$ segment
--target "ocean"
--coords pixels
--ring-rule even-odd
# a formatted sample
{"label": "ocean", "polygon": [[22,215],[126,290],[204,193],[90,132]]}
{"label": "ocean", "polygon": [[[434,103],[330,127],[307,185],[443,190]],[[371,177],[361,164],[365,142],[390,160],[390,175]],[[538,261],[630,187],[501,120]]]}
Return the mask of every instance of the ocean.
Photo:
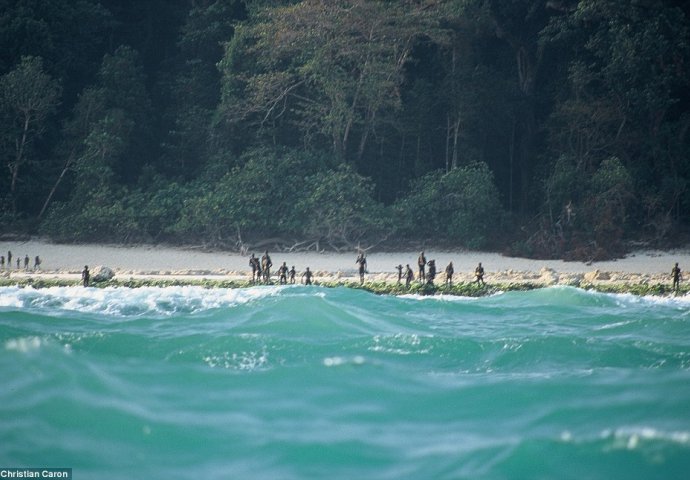
{"label": "ocean", "polygon": [[76,479],[687,479],[690,471],[690,297],[660,298],[594,293],[568,287],[504,293],[482,298],[400,296],[381,296],[355,289],[294,286],[264,286],[242,289],[206,289],[199,287],[139,288],[0,288],[0,465],[6,467],[70,467]]}

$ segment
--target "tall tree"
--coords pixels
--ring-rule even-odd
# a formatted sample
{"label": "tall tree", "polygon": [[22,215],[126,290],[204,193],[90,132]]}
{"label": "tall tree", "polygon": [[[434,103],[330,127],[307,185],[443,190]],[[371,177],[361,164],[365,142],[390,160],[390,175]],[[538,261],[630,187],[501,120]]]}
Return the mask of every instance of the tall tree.
{"label": "tall tree", "polygon": [[343,162],[361,160],[371,135],[389,114],[399,109],[402,74],[417,36],[431,33],[432,25],[423,8],[411,1],[390,3],[355,0],[346,3],[330,1],[305,0],[294,5],[263,10],[255,23],[243,25],[229,46],[221,67],[224,77],[221,113],[228,122],[251,122],[265,131],[275,140],[283,126],[298,132],[299,140],[306,146],[330,146],[333,153]]}
{"label": "tall tree", "polygon": [[681,9],[666,1],[656,0],[629,3],[616,0],[591,1],[582,0],[567,17],[548,33],[550,41],[571,43],[577,53],[569,65],[569,95],[557,108],[548,126],[551,134],[552,148],[569,156],[582,174],[591,175],[603,161],[615,155],[632,174],[639,189],[639,221],[650,228],[653,234],[663,236],[668,230],[671,214],[680,212],[680,203],[688,189],[690,169],[688,150],[690,122],[686,93],[690,83],[688,72],[690,61],[690,31],[687,17]]}
{"label": "tall tree", "polygon": [[540,33],[547,26],[551,16],[563,14],[562,8],[568,1],[558,2],[543,0],[480,0],[487,5],[494,24],[496,37],[507,44],[512,52],[514,64],[512,74],[515,81],[515,94],[510,106],[513,114],[513,121],[511,127],[509,157],[510,183],[508,192],[509,198],[509,209],[525,214],[528,210],[539,147],[537,140],[541,122],[538,109],[539,103],[547,99],[539,89],[546,44],[540,41]]}
{"label": "tall tree", "polygon": [[[169,175],[179,175],[187,178],[199,172],[205,164],[215,145],[211,140],[211,130],[213,114],[220,100],[220,74],[217,65],[224,55],[223,44],[233,37],[235,22],[247,18],[242,0],[217,0],[206,2],[199,2],[191,9],[181,30],[177,44],[178,51],[172,63],[171,74],[159,83],[167,99],[164,116],[165,135],[162,154],[157,166]],[[228,147],[227,142],[223,142],[222,148]]]}
{"label": "tall tree", "polygon": [[61,89],[58,82],[44,72],[42,59],[38,57],[22,57],[21,62],[11,71],[0,78],[0,104],[2,124],[2,153],[9,171],[9,191],[12,213],[17,213],[17,197],[21,170],[26,163],[33,160],[30,148],[32,144],[43,132],[47,118],[54,112],[60,99]]}
{"label": "tall tree", "polygon": [[0,4],[0,74],[5,73],[11,69],[22,56],[39,56],[43,58],[45,68],[54,78],[60,78],[63,89],[63,100],[60,113],[66,113],[71,109],[79,92],[93,81],[104,51],[108,47],[109,33],[113,27],[113,20],[110,13],[99,0],[58,0],[44,1],[22,0],[3,0]]}
{"label": "tall tree", "polygon": [[146,86],[146,77],[137,51],[127,46],[121,46],[112,54],[105,54],[99,73],[99,85],[103,90],[107,108],[111,110],[119,110],[131,125],[131,129],[121,130],[122,134],[127,136],[120,139],[127,147],[119,153],[113,168],[118,176],[118,180],[124,183],[134,183],[137,179],[141,169],[157,151],[157,146],[153,140],[151,102]]}
{"label": "tall tree", "polygon": [[99,80],[95,85],[84,90],[73,110],[72,117],[64,124],[62,151],[64,158],[62,167],[55,177],[52,188],[48,194],[40,213],[42,217],[68,172],[76,172],[75,184],[71,194],[75,210],[82,208],[84,199],[93,194],[104,198],[101,192],[119,184],[130,185],[137,181],[151,148],[150,112],[151,108],[144,77],[137,53],[129,47],[120,47],[113,53],[104,56],[99,74]]}

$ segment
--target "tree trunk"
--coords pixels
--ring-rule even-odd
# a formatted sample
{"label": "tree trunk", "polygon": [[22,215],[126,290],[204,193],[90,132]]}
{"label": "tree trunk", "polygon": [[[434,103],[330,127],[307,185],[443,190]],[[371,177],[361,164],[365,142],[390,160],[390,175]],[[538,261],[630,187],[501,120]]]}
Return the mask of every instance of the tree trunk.
{"label": "tree trunk", "polygon": [[16,184],[18,177],[19,168],[23,160],[23,154],[26,143],[28,131],[30,120],[30,116],[27,115],[25,118],[21,141],[17,146],[15,161],[12,167],[12,176],[11,187],[10,192],[14,195],[16,188]]}
{"label": "tree trunk", "polygon": [[15,160],[10,169],[12,174],[10,190],[12,201],[12,209],[13,213],[16,213],[16,186],[20,167],[23,162],[24,151],[27,140],[28,131],[31,118],[27,113],[24,120],[24,125],[21,139],[16,148],[16,153]]}
{"label": "tree trunk", "polygon": [[460,125],[460,116],[459,114],[453,127],[453,141],[452,162],[451,169],[456,169],[458,166],[459,151],[458,150],[459,137]]}
{"label": "tree trunk", "polygon": [[450,144],[449,146],[450,138],[450,114],[447,114],[446,136],[445,147],[445,159],[446,173],[450,172]]}
{"label": "tree trunk", "polygon": [[509,159],[510,161],[508,175],[508,211],[513,212],[513,172],[515,168],[515,142],[516,138],[515,127],[517,120],[513,120],[513,127],[510,133],[510,148]]}
{"label": "tree trunk", "polygon": [[39,221],[42,218],[50,203],[55,193],[66,173],[69,169],[73,161],[74,157],[74,151],[70,155],[61,172],[44,203],[38,217]]}
{"label": "tree trunk", "polygon": [[367,115],[367,120],[365,125],[365,129],[360,140],[357,156],[357,162],[359,163],[363,156],[370,131],[373,129],[374,120],[376,116],[376,109],[370,109]]}

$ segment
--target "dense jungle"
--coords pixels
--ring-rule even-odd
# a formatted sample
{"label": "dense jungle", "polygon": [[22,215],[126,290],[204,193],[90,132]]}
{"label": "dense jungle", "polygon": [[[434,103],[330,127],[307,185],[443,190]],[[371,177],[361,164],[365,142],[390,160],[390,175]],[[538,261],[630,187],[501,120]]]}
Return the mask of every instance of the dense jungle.
{"label": "dense jungle", "polygon": [[57,242],[158,243],[244,251],[263,246],[285,250],[379,248],[413,245],[492,250],[530,257],[597,260],[619,256],[638,245],[668,247],[687,239],[690,225],[690,5],[679,0],[144,0],[0,0],[0,236],[38,235]]}

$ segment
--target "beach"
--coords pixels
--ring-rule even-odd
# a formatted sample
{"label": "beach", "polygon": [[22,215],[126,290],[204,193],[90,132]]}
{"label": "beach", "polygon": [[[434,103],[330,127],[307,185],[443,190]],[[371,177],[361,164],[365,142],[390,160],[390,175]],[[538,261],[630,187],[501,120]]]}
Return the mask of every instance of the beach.
{"label": "beach", "polygon": [[[243,280],[250,279],[249,256],[231,252],[149,245],[127,246],[88,244],[57,244],[38,239],[26,241],[0,241],[0,256],[12,251],[14,268],[3,270],[0,274],[12,278],[79,279],[82,270],[87,264],[92,272],[103,266],[110,268],[115,274],[115,279],[220,279]],[[577,283],[582,280],[591,283],[670,283],[672,266],[677,262],[682,270],[690,263],[690,247],[669,251],[643,250],[632,252],[624,258],[610,261],[586,263],[555,260],[538,260],[504,256],[495,252],[425,250],[426,259],[436,261],[439,282],[445,278],[444,269],[449,262],[453,261],[455,273],[452,280],[459,282],[474,280],[474,269],[480,261],[485,269],[485,281],[491,283],[528,282],[548,285]],[[298,275],[308,267],[314,272],[316,281],[355,280],[357,276],[356,253],[312,252],[269,252],[273,263],[272,274],[284,261],[289,268],[295,265]],[[367,281],[397,281],[396,266],[409,264],[416,274],[419,251],[401,252],[367,252]],[[35,256],[40,256],[42,262],[39,271],[33,270]],[[30,258],[30,268],[28,272],[23,269],[25,255]],[[16,258],[21,258],[21,269],[16,269]],[[260,258],[264,251],[251,252]]]}

